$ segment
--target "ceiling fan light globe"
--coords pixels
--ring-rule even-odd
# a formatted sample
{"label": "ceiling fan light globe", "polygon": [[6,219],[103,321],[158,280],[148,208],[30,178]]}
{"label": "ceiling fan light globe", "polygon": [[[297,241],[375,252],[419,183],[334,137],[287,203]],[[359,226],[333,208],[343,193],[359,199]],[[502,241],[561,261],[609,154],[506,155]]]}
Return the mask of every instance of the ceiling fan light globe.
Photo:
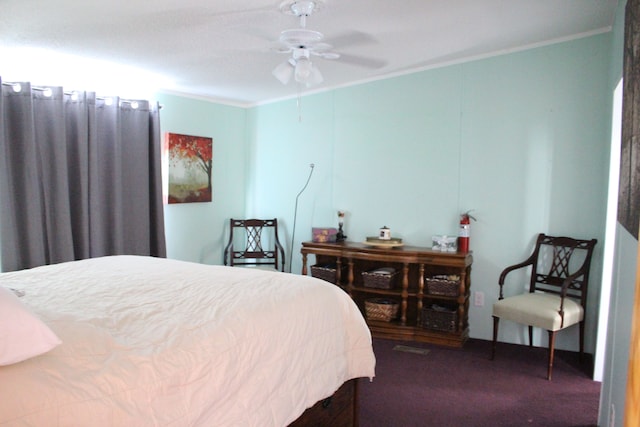
{"label": "ceiling fan light globe", "polygon": [[271,73],[285,86],[290,80],[293,74],[294,70],[293,66],[291,65],[289,61],[285,61],[277,66]]}
{"label": "ceiling fan light globe", "polygon": [[295,81],[302,83],[307,83],[310,78],[311,78],[313,69],[311,61],[306,58],[301,58],[296,62],[295,71]]}
{"label": "ceiling fan light globe", "polygon": [[316,85],[321,84],[324,80],[322,75],[319,70],[316,66],[314,66],[311,73],[310,77],[307,81],[307,87],[315,86]]}

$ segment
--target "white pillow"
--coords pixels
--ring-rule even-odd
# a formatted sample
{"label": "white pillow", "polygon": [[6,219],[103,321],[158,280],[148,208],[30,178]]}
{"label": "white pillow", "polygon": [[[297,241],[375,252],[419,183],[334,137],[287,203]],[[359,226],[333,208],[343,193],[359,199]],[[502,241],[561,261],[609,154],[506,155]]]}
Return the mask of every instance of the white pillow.
{"label": "white pillow", "polygon": [[0,365],[9,365],[46,353],[61,343],[60,339],[38,318],[24,305],[12,291],[0,285]]}

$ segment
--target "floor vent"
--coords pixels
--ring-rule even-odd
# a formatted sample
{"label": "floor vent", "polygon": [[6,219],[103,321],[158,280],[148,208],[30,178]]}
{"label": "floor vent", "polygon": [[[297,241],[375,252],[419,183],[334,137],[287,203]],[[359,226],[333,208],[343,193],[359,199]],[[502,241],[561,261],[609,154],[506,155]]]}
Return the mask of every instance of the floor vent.
{"label": "floor vent", "polygon": [[428,349],[426,349],[414,347],[403,345],[396,345],[393,349],[393,350],[398,351],[409,353],[425,355],[429,353],[431,351]]}

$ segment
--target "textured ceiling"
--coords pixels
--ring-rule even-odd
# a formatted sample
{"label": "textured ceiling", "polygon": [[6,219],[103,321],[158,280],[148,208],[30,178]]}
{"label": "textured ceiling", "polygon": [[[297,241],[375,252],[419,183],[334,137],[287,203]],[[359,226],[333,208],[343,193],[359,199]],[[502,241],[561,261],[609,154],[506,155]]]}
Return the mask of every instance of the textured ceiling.
{"label": "textured ceiling", "polygon": [[[150,83],[163,89],[238,105],[253,105],[294,96],[301,90],[306,92],[343,86],[608,31],[613,23],[617,0],[407,0],[403,2],[384,0],[325,0],[320,9],[307,19],[307,28],[320,31],[341,57],[337,59],[311,58],[324,76],[324,83],[311,89],[299,88],[292,82],[284,86],[270,72],[290,56],[274,51],[280,31],[299,26],[298,18],[279,12],[280,2],[269,0],[160,0],[153,1],[125,0],[96,1],[58,0],[2,0],[0,19],[0,74],[5,80],[20,72],[19,65],[27,66],[30,73],[43,72],[50,77],[86,79],[95,72],[87,60],[99,61],[108,70],[107,64],[121,66],[99,78],[105,82],[123,75],[133,84]],[[45,66],[31,65],[33,60],[49,52],[67,60]],[[39,84],[62,84],[55,81],[44,81]]]}

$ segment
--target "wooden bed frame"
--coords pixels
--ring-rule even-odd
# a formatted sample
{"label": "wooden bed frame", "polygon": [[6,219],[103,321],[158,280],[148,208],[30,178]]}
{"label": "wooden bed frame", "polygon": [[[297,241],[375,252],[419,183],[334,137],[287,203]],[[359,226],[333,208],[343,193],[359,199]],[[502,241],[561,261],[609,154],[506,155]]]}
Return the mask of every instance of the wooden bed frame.
{"label": "wooden bed frame", "polygon": [[309,408],[295,421],[289,427],[324,426],[341,427],[355,427],[359,426],[358,415],[359,408],[358,403],[358,379],[353,379],[346,382],[332,395],[318,402],[313,406]]}

